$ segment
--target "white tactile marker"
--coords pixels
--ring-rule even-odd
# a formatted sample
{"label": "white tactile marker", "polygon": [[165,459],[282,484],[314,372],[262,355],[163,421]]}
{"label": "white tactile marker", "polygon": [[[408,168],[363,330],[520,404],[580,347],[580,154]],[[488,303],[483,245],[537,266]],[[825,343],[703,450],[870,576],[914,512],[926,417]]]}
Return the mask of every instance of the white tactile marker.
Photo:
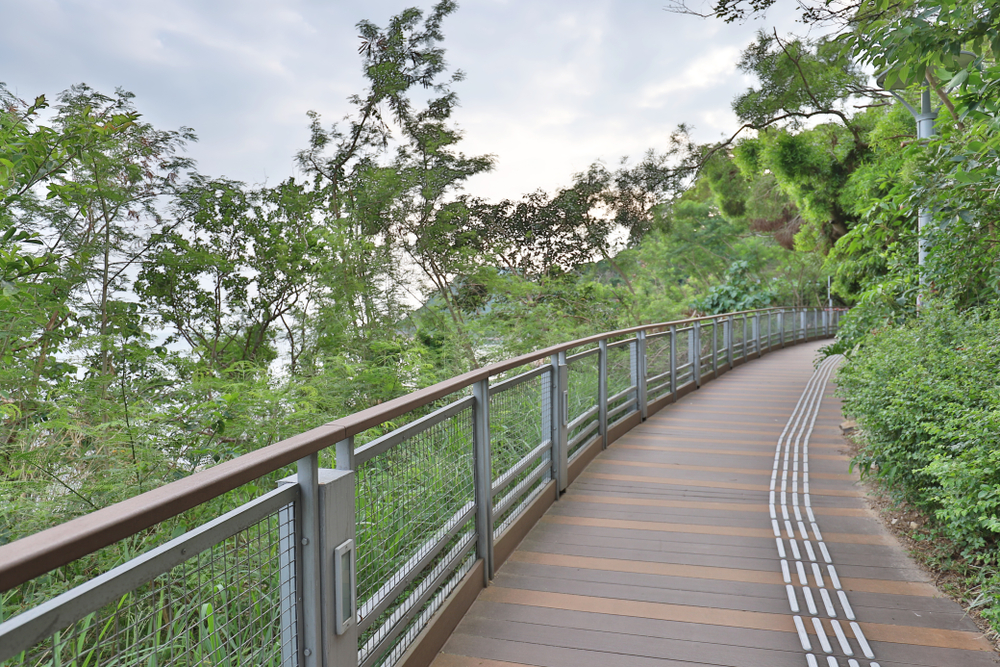
{"label": "white tactile marker", "polygon": [[828,567],[828,572],[835,589],[841,590],[842,586],[835,568],[833,564],[829,564]]}
{"label": "white tactile marker", "polygon": [[822,649],[827,653],[832,653],[833,649],[821,621],[818,617],[812,617],[811,621],[815,629]]}
{"label": "white tactile marker", "polygon": [[838,596],[840,600],[842,608],[843,608],[846,616],[849,620],[856,620],[853,610],[849,602],[845,592],[842,590],[838,590]]}
{"label": "white tactile marker", "polygon": [[812,648],[808,635],[806,631],[801,617],[797,615],[793,616],[793,621],[803,650],[810,651]]}
{"label": "white tactile marker", "polygon": [[832,618],[836,617],[836,611],[830,596],[826,588],[820,588],[819,591],[825,608],[828,616]]}
{"label": "white tactile marker", "polygon": [[854,654],[853,650],[838,620],[831,620],[830,622],[836,635],[842,651],[844,654],[850,656]]}
{"label": "white tactile marker", "polygon": [[795,592],[794,586],[790,584],[786,584],[786,592],[788,597],[789,603],[790,608],[793,613],[799,613],[799,606]]}
{"label": "white tactile marker", "polygon": [[803,593],[809,613],[814,616],[818,614],[818,610],[814,600],[811,589],[807,586],[802,586]]}
{"label": "white tactile marker", "polygon": [[850,626],[862,650],[862,652],[868,659],[873,659],[875,656],[862,631],[858,623],[856,622],[851,622]]}
{"label": "white tactile marker", "polygon": [[814,534],[817,541],[822,541],[823,538],[818,526],[815,522],[811,522],[811,526]]}

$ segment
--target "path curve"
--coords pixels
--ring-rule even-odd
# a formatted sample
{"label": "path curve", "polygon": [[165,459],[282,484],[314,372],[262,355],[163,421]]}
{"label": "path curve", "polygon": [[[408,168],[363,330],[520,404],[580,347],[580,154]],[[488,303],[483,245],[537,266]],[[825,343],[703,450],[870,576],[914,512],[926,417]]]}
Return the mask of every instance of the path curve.
{"label": "path curve", "polygon": [[838,429],[842,416],[830,379],[839,359],[831,358],[812,368],[821,342],[778,351],[733,370],[648,419],[602,453],[539,522],[479,597],[434,662],[434,667],[512,667],[580,667],[714,665],[738,667],[901,667],[905,665],[971,667],[997,664],[995,652],[957,605],[937,591],[868,509],[856,476],[848,473],[847,446]]}

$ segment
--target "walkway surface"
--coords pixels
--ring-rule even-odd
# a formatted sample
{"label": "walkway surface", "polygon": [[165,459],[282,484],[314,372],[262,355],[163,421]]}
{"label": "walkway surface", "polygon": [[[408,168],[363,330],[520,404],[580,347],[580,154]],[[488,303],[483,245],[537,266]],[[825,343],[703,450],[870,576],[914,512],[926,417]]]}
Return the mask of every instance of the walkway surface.
{"label": "walkway surface", "polygon": [[814,372],[813,363],[821,343],[809,343],[778,351],[731,371],[650,418],[603,452],[540,521],[479,597],[435,661],[434,667],[534,665],[541,667],[587,667],[687,665],[765,666],[995,666],[997,655],[958,606],[940,594],[869,511],[856,476],[848,474],[847,446],[840,433],[841,409],[828,378],[837,360],[830,360]]}

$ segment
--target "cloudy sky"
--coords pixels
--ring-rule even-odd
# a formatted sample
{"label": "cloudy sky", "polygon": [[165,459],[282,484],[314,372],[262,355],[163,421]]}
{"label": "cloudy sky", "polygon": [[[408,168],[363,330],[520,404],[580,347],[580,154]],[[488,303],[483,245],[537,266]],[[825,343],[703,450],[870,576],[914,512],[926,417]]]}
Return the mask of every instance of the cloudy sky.
{"label": "cloudy sky", "polygon": [[[23,99],[55,94],[81,81],[100,91],[130,90],[144,119],[162,129],[194,127],[200,141],[188,149],[203,173],[257,183],[275,183],[294,173],[293,154],[308,143],[306,111],[314,109],[333,122],[350,111],[346,97],[363,91],[355,23],[365,18],[379,25],[407,6],[431,7],[431,0],[210,0],[0,0],[0,80]],[[796,31],[793,9],[773,9],[765,21],[734,25],[664,12],[664,0],[465,0],[443,26],[449,66],[466,71],[467,79],[455,87],[462,104],[453,117],[466,136],[461,149],[468,154],[493,153],[498,167],[468,183],[469,192],[496,199],[567,184],[572,175],[598,159],[613,166],[622,155],[639,156],[648,148],[663,148],[671,131],[680,121],[693,125],[695,140],[710,141],[730,132],[736,125],[729,102],[751,82],[735,69],[738,54],[759,28]]]}

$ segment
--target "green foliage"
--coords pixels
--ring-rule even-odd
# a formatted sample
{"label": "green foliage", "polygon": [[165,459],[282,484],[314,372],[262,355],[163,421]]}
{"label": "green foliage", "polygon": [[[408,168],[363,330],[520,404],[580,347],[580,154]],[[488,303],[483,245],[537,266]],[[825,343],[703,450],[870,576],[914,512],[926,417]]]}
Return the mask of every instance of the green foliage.
{"label": "green foliage", "polygon": [[754,76],[759,82],[759,87],[753,87],[735,98],[732,107],[742,122],[756,129],[761,129],[776,123],[797,128],[807,119],[816,116],[833,115],[848,125],[850,120],[846,108],[849,97],[863,89],[866,77],[857,65],[844,55],[836,43],[823,40],[810,41],[799,39],[787,41],[760,31],[755,41],[744,50],[738,65],[741,71]]}
{"label": "green foliage", "polygon": [[772,287],[765,287],[752,277],[749,263],[745,261],[737,261],[730,265],[726,272],[723,283],[712,287],[706,295],[693,301],[692,306],[696,311],[706,314],[715,314],[756,309],[770,306],[777,295],[776,290]]}
{"label": "green foliage", "polygon": [[920,317],[902,326],[883,328],[867,336],[862,347],[838,374],[839,391],[844,398],[845,413],[856,416],[864,434],[864,447],[854,460],[864,474],[878,475],[913,504],[934,511],[945,534],[968,554],[994,549],[1000,534],[1000,435],[1000,313],[996,309],[958,312],[953,306],[934,302],[923,307]]}

